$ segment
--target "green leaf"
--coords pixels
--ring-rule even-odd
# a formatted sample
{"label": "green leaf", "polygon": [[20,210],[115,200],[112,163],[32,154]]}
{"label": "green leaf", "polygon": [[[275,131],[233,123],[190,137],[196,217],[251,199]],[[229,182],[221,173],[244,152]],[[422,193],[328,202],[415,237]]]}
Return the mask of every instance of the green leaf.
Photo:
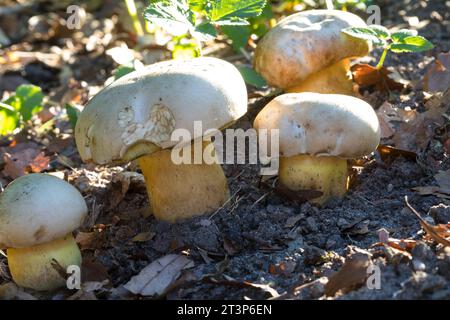
{"label": "green leaf", "polygon": [[194,58],[200,56],[200,53],[198,45],[196,41],[192,39],[189,39],[185,36],[180,36],[182,37],[178,37],[174,38],[174,42],[175,42],[172,54],[174,60],[175,59],[189,59]]}
{"label": "green leaf", "polygon": [[212,24],[208,22],[204,22],[196,26],[193,32],[192,33],[194,37],[202,41],[207,41],[215,39],[217,37],[217,33],[215,28]]}
{"label": "green leaf", "polygon": [[210,5],[206,7],[206,14],[209,19],[215,23],[219,23],[225,21],[227,25],[231,25],[233,22],[235,23],[243,24],[242,20],[249,18],[258,16],[261,14],[266,3],[266,0],[211,0]]}
{"label": "green leaf", "polygon": [[390,33],[388,29],[383,26],[379,25],[370,25],[369,28],[373,31],[375,32],[376,36],[380,39],[387,39],[390,37]]}
{"label": "green leaf", "polygon": [[15,98],[11,105],[21,114],[23,121],[29,121],[33,115],[37,113],[42,110],[42,104],[44,96],[40,87],[32,85],[21,85],[16,89],[15,94]]}
{"label": "green leaf", "polygon": [[401,29],[403,30],[400,30],[391,34],[391,37],[394,43],[400,43],[406,38],[412,36],[417,36],[418,34],[419,33],[415,30]]}
{"label": "green leaf", "polygon": [[184,0],[176,0],[166,1],[168,0],[152,3],[145,9],[144,16],[148,21],[165,29],[168,33],[179,36],[186,33],[195,27],[195,14],[189,7],[188,3]]}
{"label": "green leaf", "polygon": [[14,130],[18,127],[20,118],[19,119],[19,114],[10,106],[4,103],[0,102],[0,135],[7,135],[13,133]]}
{"label": "green leaf", "polygon": [[135,71],[135,68],[131,66],[126,66],[127,65],[123,66],[119,66],[114,72],[113,77],[114,75],[114,80],[116,80],[126,75],[127,74],[132,72]]}
{"label": "green leaf", "polygon": [[191,10],[196,12],[199,13],[203,13],[208,3],[208,0],[188,0],[188,5]]}
{"label": "green leaf", "polygon": [[372,28],[356,27],[349,27],[351,28],[346,28],[342,30],[342,32],[350,36],[361,39],[370,41],[376,46],[383,46],[387,44],[385,40],[380,38],[375,30],[371,29]]}
{"label": "green leaf", "polygon": [[429,41],[425,38],[420,36],[410,36],[410,37],[403,38],[402,43],[395,43],[390,46],[391,51],[395,52],[396,53],[409,52],[413,52],[414,53],[426,51],[431,49],[435,46]]}
{"label": "green leaf", "polygon": [[224,34],[232,41],[232,45],[235,51],[239,53],[241,48],[245,48],[247,46],[248,40],[251,35],[251,27],[249,26],[222,26],[221,29]]}
{"label": "green leaf", "polygon": [[80,114],[80,111],[76,108],[69,104],[65,104],[65,107],[72,129],[75,129],[79,114]]}
{"label": "green leaf", "polygon": [[262,88],[268,85],[264,78],[253,69],[249,67],[237,67],[246,83],[251,85],[257,88]]}

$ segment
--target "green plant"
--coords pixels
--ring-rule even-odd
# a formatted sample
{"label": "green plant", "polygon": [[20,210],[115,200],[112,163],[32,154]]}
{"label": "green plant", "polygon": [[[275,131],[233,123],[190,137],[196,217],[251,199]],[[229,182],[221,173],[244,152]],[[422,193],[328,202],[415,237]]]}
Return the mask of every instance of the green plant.
{"label": "green plant", "polygon": [[392,33],[385,27],[378,25],[372,25],[366,28],[347,28],[341,31],[353,37],[364,39],[371,41],[375,47],[381,47],[384,49],[376,68],[380,70],[383,66],[388,52],[391,51],[395,53],[414,53],[426,51],[431,49],[434,47],[432,43],[425,38],[418,35],[417,31],[404,29]]}
{"label": "green plant", "polygon": [[40,87],[32,85],[21,85],[16,90],[14,94],[4,101],[0,103],[0,135],[7,135],[13,133],[18,128],[22,127],[23,124],[31,120],[32,116],[42,110],[42,105],[44,96]]}

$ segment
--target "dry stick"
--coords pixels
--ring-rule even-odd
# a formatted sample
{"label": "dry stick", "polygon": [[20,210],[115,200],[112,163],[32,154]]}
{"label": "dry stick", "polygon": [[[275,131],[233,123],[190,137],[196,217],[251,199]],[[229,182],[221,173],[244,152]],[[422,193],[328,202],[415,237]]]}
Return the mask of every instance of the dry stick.
{"label": "dry stick", "polygon": [[434,230],[433,226],[432,226],[425,221],[418,212],[418,211],[411,206],[408,201],[408,197],[406,195],[405,198],[405,202],[407,206],[416,216],[420,221],[420,223],[425,230],[433,239],[442,244],[445,246],[450,246],[450,241],[441,236]]}
{"label": "dry stick", "polygon": [[230,202],[232,198],[236,196],[236,195],[241,189],[241,187],[239,187],[237,191],[231,196],[229,198],[225,203],[212,214],[211,215],[209,218],[210,221],[220,210],[224,209],[225,206]]}

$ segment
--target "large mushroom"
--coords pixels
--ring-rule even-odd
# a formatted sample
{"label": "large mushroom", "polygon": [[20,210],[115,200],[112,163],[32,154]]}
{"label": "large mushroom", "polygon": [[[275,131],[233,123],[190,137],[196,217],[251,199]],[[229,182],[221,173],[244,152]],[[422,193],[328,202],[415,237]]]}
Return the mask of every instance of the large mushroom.
{"label": "large mushroom", "polygon": [[225,175],[219,163],[207,163],[201,159],[194,164],[174,163],[172,156],[172,149],[178,142],[170,138],[175,129],[186,129],[192,138],[193,150],[202,150],[209,154],[214,154],[214,145],[204,141],[203,132],[194,129],[194,122],[201,121],[203,129],[222,129],[230,125],[247,112],[247,93],[244,81],[238,70],[228,62],[214,58],[197,58],[190,60],[176,60],[160,62],[124,76],[105,88],[89,101],[79,117],[75,131],[77,147],[83,160],[103,165],[110,164],[122,164],[137,158],[144,175],[153,213],[156,218],[171,222],[211,212],[225,203],[229,196],[229,191]]}
{"label": "large mushroom", "polygon": [[253,125],[257,130],[264,129],[270,130],[279,129],[279,181],[289,189],[294,191],[305,190],[317,190],[323,192],[322,196],[312,201],[321,204],[333,196],[342,197],[348,189],[348,175],[347,159],[360,158],[373,152],[378,146],[380,139],[380,128],[377,116],[371,106],[362,100],[351,96],[332,94],[306,93],[292,93],[279,96],[266,105],[256,118]]}
{"label": "large mushroom", "polygon": [[367,27],[366,23],[360,18],[352,13],[336,10],[310,10],[291,15],[282,20],[261,39],[255,51],[254,64],[256,70],[267,80],[269,84],[289,92],[307,92],[330,93],[354,95],[352,78],[349,70],[350,66],[350,58],[363,56],[367,55],[371,47],[370,42],[346,35],[341,30],[350,27]]}
{"label": "large mushroom", "polygon": [[75,187],[56,177],[46,174],[31,174],[19,178],[8,185],[4,192],[0,194],[0,249],[7,249],[7,255],[9,268],[14,281],[20,286],[42,291],[51,290],[64,286],[66,282],[54,266],[55,262],[65,270],[72,265],[81,266],[81,253],[72,235],[72,231],[79,227],[87,214],[87,206],[82,196]]}

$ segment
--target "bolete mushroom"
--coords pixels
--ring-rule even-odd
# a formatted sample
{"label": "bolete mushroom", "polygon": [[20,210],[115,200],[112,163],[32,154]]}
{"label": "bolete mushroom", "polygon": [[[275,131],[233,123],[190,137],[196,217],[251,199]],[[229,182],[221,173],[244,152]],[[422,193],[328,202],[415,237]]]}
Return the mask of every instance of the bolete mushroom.
{"label": "bolete mushroom", "polygon": [[310,10],[291,15],[283,19],[261,39],[256,48],[254,59],[255,69],[267,80],[269,84],[289,92],[310,92],[354,95],[352,78],[349,70],[350,66],[350,58],[363,56],[367,55],[371,47],[370,42],[346,35],[340,31],[348,27],[367,27],[366,23],[360,18],[352,13],[336,10]]}
{"label": "bolete mushroom", "polygon": [[195,130],[195,122],[200,120],[204,130],[226,128],[247,112],[247,94],[245,82],[237,69],[231,64],[220,59],[203,57],[189,60],[176,60],[160,62],[149,66],[142,70],[133,72],[121,78],[102,90],[89,101],[79,117],[75,131],[76,143],[82,159],[86,162],[94,162],[98,164],[121,164],[137,159],[144,175],[153,213],[156,218],[171,222],[211,212],[225,203],[229,196],[229,191],[225,175],[219,163],[207,163],[201,159],[193,164],[177,164],[172,161],[172,148],[178,143],[170,138],[175,129],[184,129],[192,138],[193,150],[200,149],[213,155],[215,146],[204,142],[203,132]]}
{"label": "bolete mushroom", "polygon": [[42,291],[52,290],[65,285],[65,280],[54,266],[55,262],[64,270],[71,265],[81,266],[82,259],[80,251],[72,235],[72,231],[79,227],[84,219],[88,210],[84,199],[77,189],[63,180],[48,174],[30,174],[19,178],[9,184],[0,196],[0,249],[7,249],[8,264],[13,280],[20,286]]}
{"label": "bolete mushroom", "polygon": [[263,129],[279,129],[279,180],[284,186],[293,191],[306,190],[317,190],[323,192],[322,196],[311,201],[320,204],[334,196],[339,197],[344,195],[348,188],[348,175],[347,159],[359,158],[369,154],[377,148],[380,140],[380,127],[376,114],[370,105],[362,100],[351,96],[334,94],[306,93],[292,93],[279,96],[266,105],[256,118],[253,126],[258,130]]}

